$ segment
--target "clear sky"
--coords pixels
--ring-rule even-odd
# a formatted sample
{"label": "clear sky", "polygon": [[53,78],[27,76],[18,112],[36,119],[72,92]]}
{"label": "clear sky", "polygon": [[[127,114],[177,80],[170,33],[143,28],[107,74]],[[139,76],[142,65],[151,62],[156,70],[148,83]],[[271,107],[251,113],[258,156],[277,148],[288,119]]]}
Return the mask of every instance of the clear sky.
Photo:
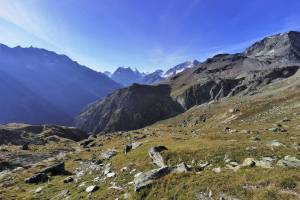
{"label": "clear sky", "polygon": [[202,60],[217,53],[241,51],[256,40],[270,34],[292,30],[300,30],[300,0],[294,0],[0,0],[0,42],[11,47],[19,45],[23,47],[31,46],[44,48],[68,55],[72,59],[97,71],[114,70],[119,66],[130,66],[146,72],[152,71],[159,68],[166,69],[186,60],[197,59]]}

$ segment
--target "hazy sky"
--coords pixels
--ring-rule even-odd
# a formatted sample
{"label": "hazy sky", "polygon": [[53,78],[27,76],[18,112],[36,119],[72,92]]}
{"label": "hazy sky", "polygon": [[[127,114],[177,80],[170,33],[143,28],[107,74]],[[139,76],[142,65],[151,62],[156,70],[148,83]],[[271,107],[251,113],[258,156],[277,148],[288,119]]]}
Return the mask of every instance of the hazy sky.
{"label": "hazy sky", "polygon": [[300,0],[295,0],[0,0],[0,42],[11,47],[19,45],[25,47],[31,46],[44,48],[68,55],[72,59],[82,64],[99,71],[107,70],[112,71],[119,66],[129,66],[144,71],[152,71],[158,68],[165,69],[186,60],[197,59],[201,60],[216,53],[233,52],[242,50],[254,41],[266,35],[289,30],[300,30]]}

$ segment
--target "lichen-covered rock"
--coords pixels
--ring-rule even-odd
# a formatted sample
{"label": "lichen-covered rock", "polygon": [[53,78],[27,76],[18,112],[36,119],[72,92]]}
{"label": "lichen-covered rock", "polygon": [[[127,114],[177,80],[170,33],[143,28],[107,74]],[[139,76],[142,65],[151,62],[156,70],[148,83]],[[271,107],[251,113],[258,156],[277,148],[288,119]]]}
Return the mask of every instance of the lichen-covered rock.
{"label": "lichen-covered rock", "polygon": [[290,155],[286,156],[282,159],[277,162],[277,166],[278,165],[286,167],[295,168],[300,168],[300,160],[295,157],[289,156]]}
{"label": "lichen-covered rock", "polygon": [[118,152],[114,149],[108,149],[110,150],[106,150],[106,151],[101,153],[101,156],[100,154],[101,159],[106,160],[107,160],[116,155],[117,153]]}
{"label": "lichen-covered rock", "polygon": [[188,169],[184,163],[181,163],[175,166],[164,167],[156,169],[155,169],[145,172],[140,173],[135,176],[134,183],[134,190],[137,191],[146,186],[153,183],[153,181],[154,181],[163,177],[167,175],[172,173],[179,174],[188,172]]}
{"label": "lichen-covered rock", "polygon": [[153,162],[155,164],[159,167],[165,167],[166,165],[163,158],[160,153],[161,152],[165,150],[166,150],[168,149],[164,146],[156,146],[149,149],[149,155]]}

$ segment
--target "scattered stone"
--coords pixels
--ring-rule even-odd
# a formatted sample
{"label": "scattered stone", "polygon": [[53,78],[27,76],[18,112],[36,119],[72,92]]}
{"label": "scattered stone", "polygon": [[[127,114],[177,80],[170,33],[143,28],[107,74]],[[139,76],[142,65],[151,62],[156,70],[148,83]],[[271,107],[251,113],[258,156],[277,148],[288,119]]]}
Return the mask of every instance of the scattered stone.
{"label": "scattered stone", "polygon": [[107,160],[116,155],[117,153],[118,152],[114,149],[110,149],[106,151],[101,153],[100,157],[105,160]]}
{"label": "scattered stone", "polygon": [[126,166],[122,168],[119,170],[122,172],[124,172],[128,170],[128,167]]}
{"label": "scattered stone", "polygon": [[64,165],[65,166],[64,162],[60,162],[62,163],[55,164],[48,167],[42,170],[41,169],[41,173],[45,173],[46,174],[50,173],[52,175],[59,175],[64,174],[66,173],[65,169]]}
{"label": "scattered stone", "polygon": [[135,149],[142,145],[142,143],[140,142],[133,142],[133,143],[125,145],[124,149],[124,153],[126,154],[130,151]]}
{"label": "scattered stone", "polygon": [[110,189],[114,189],[120,191],[121,191],[125,190],[121,187],[119,185],[118,187],[114,181],[112,184],[113,185],[108,188]]}
{"label": "scattered stone", "polygon": [[35,191],[35,193],[40,193],[41,192],[43,188],[42,187],[38,187]]}
{"label": "scattered stone", "polygon": [[165,150],[169,150],[164,146],[156,146],[149,149],[149,155],[151,158],[154,164],[155,164],[159,167],[161,167],[161,168],[166,166],[166,165],[163,158],[160,153],[161,152]]}
{"label": "scattered stone", "polygon": [[230,113],[235,113],[241,111],[239,109],[235,108],[231,108],[227,111]]}
{"label": "scattered stone", "polygon": [[89,146],[93,141],[94,143],[94,139],[89,139],[82,141],[80,144],[80,146],[84,147],[82,148],[87,148],[91,146]]}
{"label": "scattered stone", "polygon": [[201,192],[196,194],[196,199],[199,200],[213,200],[212,193],[212,192],[210,189],[209,192]]}
{"label": "scattered stone", "polygon": [[300,143],[296,143],[296,141],[293,145],[294,149],[298,150],[299,152],[300,150]]}
{"label": "scattered stone", "polygon": [[257,164],[256,163],[254,158],[248,158],[244,159],[244,160],[242,164],[243,167],[253,167]]}
{"label": "scattered stone", "polygon": [[69,183],[74,181],[74,178],[72,176],[68,176],[70,177],[65,178],[63,182],[65,183]]}
{"label": "scattered stone", "polygon": [[47,182],[49,178],[45,173],[40,173],[33,175],[33,176],[26,179],[25,178],[25,183],[29,184],[38,183]]}
{"label": "scattered stone", "polygon": [[275,147],[280,147],[281,146],[285,147],[285,145],[275,140],[268,142],[268,144],[266,144],[272,148]]}
{"label": "scattered stone", "polygon": [[278,127],[274,127],[267,130],[271,131],[275,133],[277,133],[281,132],[282,133],[287,132],[287,130],[283,128]]}
{"label": "scattered stone", "polygon": [[289,155],[287,156],[286,156],[282,159],[277,162],[277,165],[286,167],[295,168],[300,168],[300,160],[295,157],[293,157]]}
{"label": "scattered stone", "polygon": [[109,178],[111,178],[116,176],[116,173],[112,172],[110,172],[105,175]]}
{"label": "scattered stone", "polygon": [[257,136],[251,136],[250,139],[252,141],[260,141],[261,139]]}
{"label": "scattered stone", "polygon": [[91,193],[96,191],[100,188],[98,186],[94,185],[87,187],[85,191],[88,193]]}
{"label": "scattered stone", "polygon": [[60,198],[69,196],[70,192],[69,190],[62,190],[59,194],[51,199],[51,200],[54,199],[52,200],[56,199],[60,199]]}
{"label": "scattered stone", "polygon": [[267,168],[272,168],[272,162],[276,159],[274,159],[270,157],[263,157],[261,160],[257,161],[255,161],[255,165],[258,167]]}
{"label": "scattered stone", "polygon": [[125,199],[129,199],[131,197],[130,193],[124,193],[123,198]]}
{"label": "scattered stone", "polygon": [[203,170],[211,164],[207,161],[203,163],[199,163],[198,166],[197,170],[198,168],[201,172]]}
{"label": "scattered stone", "polygon": [[215,173],[221,173],[221,168],[219,167],[215,168],[214,168],[211,170]]}
{"label": "scattered stone", "polygon": [[287,122],[292,121],[288,118],[284,118],[282,121],[283,122]]}

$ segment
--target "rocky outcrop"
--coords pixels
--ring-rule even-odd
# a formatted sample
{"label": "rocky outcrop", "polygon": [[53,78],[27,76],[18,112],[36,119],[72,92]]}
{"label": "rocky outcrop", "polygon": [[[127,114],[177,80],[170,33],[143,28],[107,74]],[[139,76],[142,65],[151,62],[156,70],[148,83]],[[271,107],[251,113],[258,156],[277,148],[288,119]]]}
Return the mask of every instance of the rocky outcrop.
{"label": "rocky outcrop", "polygon": [[155,169],[145,172],[139,174],[135,177],[134,182],[135,187],[134,188],[135,191],[139,191],[142,188],[153,183],[154,181],[163,177],[170,174],[179,174],[188,172],[188,168],[187,167],[184,163],[181,163],[175,166],[168,166],[156,169]]}
{"label": "rocky outcrop", "polygon": [[25,183],[29,184],[33,184],[33,183],[37,184],[38,183],[47,182],[49,178],[45,173],[39,173],[37,174],[36,174],[26,179],[25,178]]}
{"label": "rocky outcrop", "polygon": [[251,71],[247,73],[247,76],[243,77],[239,77],[227,79],[221,78],[211,78],[199,84],[195,84],[185,90],[182,94],[175,97],[178,102],[186,109],[189,109],[190,107],[212,101],[216,101],[224,98],[236,95],[243,95],[252,94],[260,88],[274,81],[289,77],[295,74],[299,70],[300,66],[289,66],[285,67],[262,70]]}
{"label": "rocky outcrop", "polygon": [[171,90],[169,86],[165,85],[152,86],[146,85],[133,84],[132,86],[118,90],[107,97],[91,105],[80,114],[76,119],[76,125],[83,130],[91,132],[110,132],[128,130],[138,129],[175,115],[183,111],[182,107],[170,97],[170,92]]}
{"label": "rocky outcrop", "polygon": [[300,65],[300,32],[291,31],[286,33],[274,35],[257,42],[243,52],[234,54],[220,54],[208,59],[204,62],[175,76],[164,82],[170,85],[172,89],[172,95],[186,110],[193,106],[213,101],[217,101],[226,97],[237,95],[250,95],[254,94],[262,87],[278,80],[288,78],[296,73]]}
{"label": "rocky outcrop", "polygon": [[61,126],[51,125],[38,125],[18,124],[9,124],[5,125],[0,125],[0,145],[3,144],[25,145],[32,144],[43,144],[47,142],[47,138],[51,136],[56,136],[76,141],[82,140],[88,137],[86,133],[76,128],[72,127]]}
{"label": "rocky outcrop", "polygon": [[263,40],[257,42],[250,47],[246,49],[245,54],[247,56],[265,60],[269,60],[273,62],[278,62],[287,64],[298,63],[298,62],[300,58],[300,32],[292,31],[284,33],[283,33],[264,38]]}

